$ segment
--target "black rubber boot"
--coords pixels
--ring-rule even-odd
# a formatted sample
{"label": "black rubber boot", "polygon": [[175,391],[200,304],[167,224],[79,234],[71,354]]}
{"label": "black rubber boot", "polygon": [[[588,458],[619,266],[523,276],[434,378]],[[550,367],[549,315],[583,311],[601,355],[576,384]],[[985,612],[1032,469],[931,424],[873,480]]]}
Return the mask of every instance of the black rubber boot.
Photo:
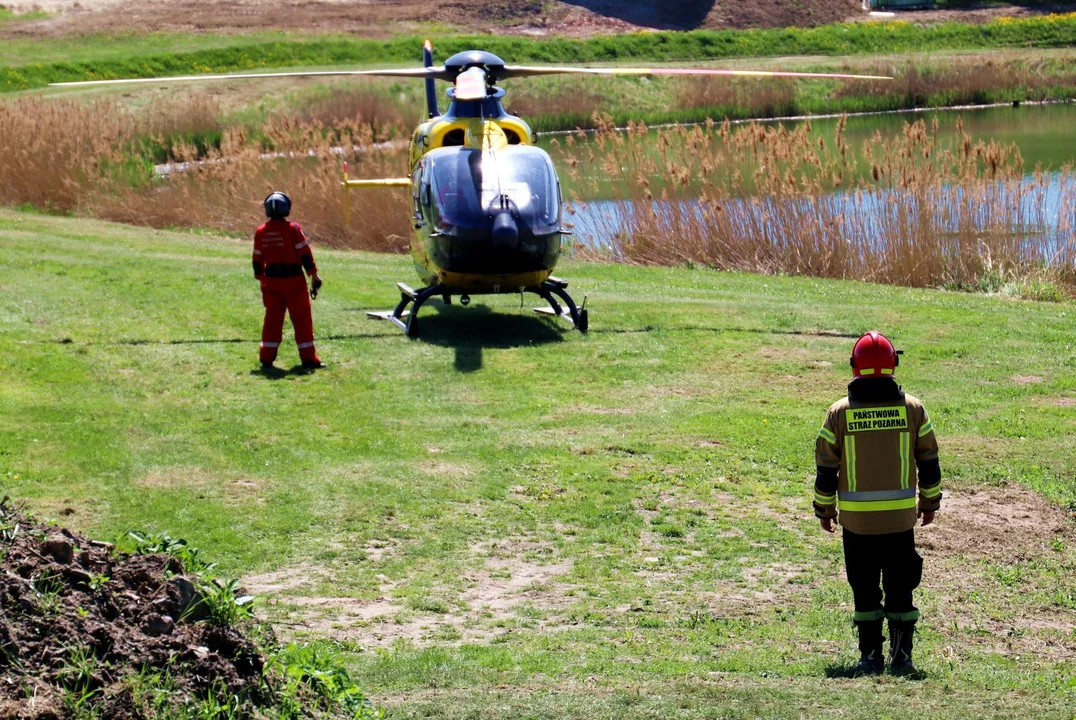
{"label": "black rubber boot", "polygon": [[915,673],[916,669],[912,661],[912,655],[915,621],[890,621],[889,625],[890,643],[890,657],[889,670],[892,674],[907,675]]}
{"label": "black rubber boot", "polygon": [[882,620],[856,622],[859,638],[859,649],[861,653],[861,658],[853,668],[853,674],[858,675],[871,675],[881,673],[884,669],[884,664],[882,647],[884,640],[882,630]]}

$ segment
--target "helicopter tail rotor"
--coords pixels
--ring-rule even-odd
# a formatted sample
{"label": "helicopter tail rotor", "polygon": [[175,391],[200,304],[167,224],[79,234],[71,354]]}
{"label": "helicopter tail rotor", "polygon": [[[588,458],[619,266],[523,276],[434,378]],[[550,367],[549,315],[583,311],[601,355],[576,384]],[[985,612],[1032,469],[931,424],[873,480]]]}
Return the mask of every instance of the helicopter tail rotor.
{"label": "helicopter tail rotor", "polygon": [[[433,118],[440,115],[436,93],[434,78],[428,76],[425,80],[425,93],[426,97],[428,114],[429,118]],[[426,40],[423,47],[423,63],[425,68],[432,68],[434,61],[433,48],[430,40]]]}

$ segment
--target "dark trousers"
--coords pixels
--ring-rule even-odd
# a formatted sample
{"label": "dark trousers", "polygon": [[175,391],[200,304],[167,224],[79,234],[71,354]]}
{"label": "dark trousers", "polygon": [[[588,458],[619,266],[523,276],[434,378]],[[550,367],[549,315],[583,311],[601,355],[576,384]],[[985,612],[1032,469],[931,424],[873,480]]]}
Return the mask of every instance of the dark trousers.
{"label": "dark trousers", "polygon": [[842,535],[847,577],[853,591],[857,622],[882,619],[883,615],[891,620],[912,621],[918,618],[918,611],[913,604],[912,591],[919,585],[922,571],[922,559],[915,550],[913,529],[898,533],[875,535],[862,535],[843,530]]}

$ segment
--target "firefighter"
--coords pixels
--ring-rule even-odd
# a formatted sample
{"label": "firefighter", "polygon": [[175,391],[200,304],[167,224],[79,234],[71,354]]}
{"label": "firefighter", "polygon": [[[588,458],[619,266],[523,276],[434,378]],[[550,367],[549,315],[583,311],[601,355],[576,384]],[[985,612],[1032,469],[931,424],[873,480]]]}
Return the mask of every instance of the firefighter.
{"label": "firefighter", "polygon": [[[291,200],[285,193],[277,191],[268,195],[263,204],[268,221],[257,228],[254,239],[253,258],[254,275],[260,281],[265,312],[260,348],[260,359],[263,367],[271,367],[277,356],[286,312],[290,315],[303,368],[319,368],[324,367],[316,352],[310,299],[315,298],[322,285],[307,238],[299,224],[286,220],[291,210]],[[312,287],[308,294],[307,284],[303,274],[304,269],[311,279]]]}
{"label": "firefighter", "polygon": [[914,547],[914,528],[919,517],[923,526],[933,523],[942,498],[938,447],[932,423],[919,399],[904,393],[894,377],[900,359],[890,340],[874,330],[857,339],[850,360],[853,376],[847,396],[830,406],[816,442],[815,513],[824,532],[835,533],[834,519],[841,525],[847,579],[852,588],[861,657],[854,669],[858,675],[883,672],[883,619],[888,619],[890,671],[899,674],[915,672],[911,657],[915,624],[921,615],[913,603],[912,591],[921,583],[922,559]]}

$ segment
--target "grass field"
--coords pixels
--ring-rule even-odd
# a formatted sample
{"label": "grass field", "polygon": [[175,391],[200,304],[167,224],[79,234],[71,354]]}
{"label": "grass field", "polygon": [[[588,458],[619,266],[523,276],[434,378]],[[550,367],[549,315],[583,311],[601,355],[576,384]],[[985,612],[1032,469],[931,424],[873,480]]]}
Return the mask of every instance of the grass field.
{"label": "grass field", "polygon": [[[568,262],[559,271],[589,303],[592,333],[584,337],[523,310],[513,295],[423,313],[423,338],[414,342],[363,314],[395,302],[394,280],[413,281],[405,256],[316,251],[327,286],[314,306],[320,352],[331,368],[308,376],[294,371],[295,347],[285,341],[279,374],[255,371],[261,308],[245,241],[2,211],[0,221],[0,486],[35,512],[107,539],[134,527],[185,537],[263,597],[260,611],[283,635],[322,638],[342,649],[369,695],[396,717],[500,718],[1023,717],[1072,719],[1076,700],[1076,412],[1076,305],[810,279]],[[918,601],[924,615],[917,653],[922,679],[848,679],[854,644],[838,540],[821,533],[810,511],[814,435],[825,409],[844,390],[852,338],[873,326],[888,332],[905,351],[900,379],[928,405],[939,433],[947,499],[938,523],[917,536],[928,567]]]}

